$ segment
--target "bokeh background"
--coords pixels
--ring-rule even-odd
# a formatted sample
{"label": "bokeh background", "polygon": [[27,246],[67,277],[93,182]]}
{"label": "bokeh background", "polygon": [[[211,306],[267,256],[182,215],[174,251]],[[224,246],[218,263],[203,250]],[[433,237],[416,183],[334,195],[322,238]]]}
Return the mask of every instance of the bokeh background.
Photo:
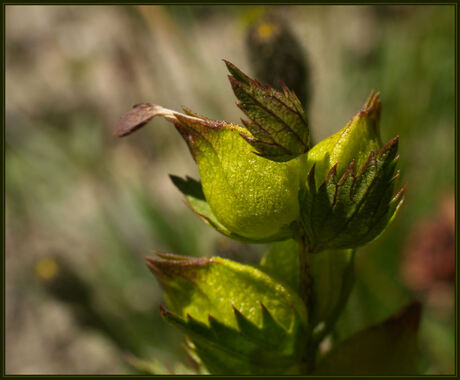
{"label": "bokeh background", "polygon": [[[186,207],[167,174],[199,176],[184,142],[171,125],[161,119],[125,139],[115,139],[111,132],[118,119],[134,104],[148,101],[178,110],[182,104],[209,117],[237,122],[241,116],[226,77],[223,57],[261,80],[275,81],[263,67],[284,71],[305,101],[315,142],[339,130],[359,110],[372,88],[380,91],[383,105],[381,128],[383,141],[399,135],[401,180],[409,183],[405,204],[393,224],[379,240],[358,251],[356,287],[335,332],[340,339],[387,317],[414,298],[422,299],[424,310],[420,333],[420,372],[446,375],[455,371],[454,266],[454,103],[454,58],[455,8],[440,6],[6,6],[6,374],[78,374],[139,373],[143,366],[158,373],[186,373],[181,335],[160,319],[158,307],[163,301],[161,289],[143,262],[152,249],[192,256],[219,255],[255,264],[267,247],[234,243],[210,229]],[[283,64],[275,57],[289,57]],[[287,39],[277,39],[281,32]]]}

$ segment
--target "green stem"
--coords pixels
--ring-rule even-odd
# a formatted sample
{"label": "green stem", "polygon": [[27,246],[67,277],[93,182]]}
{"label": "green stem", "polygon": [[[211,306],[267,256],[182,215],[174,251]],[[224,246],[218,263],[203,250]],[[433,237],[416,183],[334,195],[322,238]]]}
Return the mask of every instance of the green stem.
{"label": "green stem", "polygon": [[308,311],[311,310],[312,298],[312,291],[313,279],[311,271],[311,266],[310,253],[308,252],[308,248],[304,238],[301,238],[299,242],[300,249],[299,254],[300,285],[300,294]]}
{"label": "green stem", "polygon": [[314,335],[314,340],[316,345],[319,345],[324,338],[331,332],[337,320],[341,314],[347,303],[353,287],[354,283],[354,264],[355,254],[356,250],[353,250],[350,264],[348,266],[344,275],[341,292],[339,299],[339,301],[336,306],[329,319],[325,321],[324,328]]}
{"label": "green stem", "polygon": [[[299,241],[299,259],[300,295],[310,315],[310,311],[312,310],[312,293],[313,281],[311,263],[311,253],[309,253],[307,242],[306,242],[304,236],[297,240]],[[307,344],[303,361],[305,364],[304,368],[305,374],[311,374],[315,368],[316,362],[316,356],[317,346],[314,342],[312,332],[310,328],[306,338]]]}

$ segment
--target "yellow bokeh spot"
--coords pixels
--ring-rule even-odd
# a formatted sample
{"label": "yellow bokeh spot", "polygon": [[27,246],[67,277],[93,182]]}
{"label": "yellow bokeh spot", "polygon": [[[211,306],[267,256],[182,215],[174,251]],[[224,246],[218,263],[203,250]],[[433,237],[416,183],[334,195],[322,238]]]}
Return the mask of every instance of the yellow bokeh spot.
{"label": "yellow bokeh spot", "polygon": [[271,38],[277,31],[277,27],[275,24],[264,22],[258,26],[257,31],[258,37],[262,40],[267,40]]}
{"label": "yellow bokeh spot", "polygon": [[57,273],[59,269],[58,265],[54,259],[52,258],[44,258],[40,260],[37,262],[35,269],[37,276],[45,280],[48,280],[54,277]]}

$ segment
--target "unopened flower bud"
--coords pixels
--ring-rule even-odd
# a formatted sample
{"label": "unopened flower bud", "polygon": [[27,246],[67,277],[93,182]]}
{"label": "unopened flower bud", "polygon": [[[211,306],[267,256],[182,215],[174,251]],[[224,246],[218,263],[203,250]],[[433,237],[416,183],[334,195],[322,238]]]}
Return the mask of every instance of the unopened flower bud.
{"label": "unopened flower bud", "polygon": [[382,146],[380,135],[379,124],[381,108],[381,103],[379,99],[380,93],[376,94],[372,91],[362,110],[360,110],[346,126],[334,134],[323,140],[317,144],[308,152],[307,159],[307,168],[308,172],[315,165],[315,178],[318,185],[324,182],[330,170],[337,164],[336,171],[338,176],[344,175],[343,174],[354,159],[354,166],[359,169],[365,164],[371,151],[378,152]]}
{"label": "unopened flower bud", "polygon": [[399,171],[395,172],[395,167],[399,157],[397,156],[398,138],[394,138],[381,148],[378,126],[381,106],[378,95],[372,93],[362,110],[340,131],[319,143],[307,153],[307,167],[309,171],[306,187],[301,193],[301,209],[302,223],[310,252],[316,252],[327,249],[346,249],[358,247],[373,240],[380,235],[393,218],[402,203],[405,187],[395,195],[394,184],[399,175]]}
{"label": "unopened flower bud", "polygon": [[[172,122],[185,140],[199,168],[202,186],[195,182],[193,191],[186,186],[177,185],[187,197],[193,209],[208,223],[224,234],[236,239],[252,242],[282,240],[292,236],[291,223],[299,219],[298,193],[300,186],[301,164],[296,158],[287,162],[277,162],[263,158],[254,153],[254,149],[244,138],[252,138],[251,133],[241,126],[223,121],[211,120],[185,109],[186,114],[169,110],[159,106],[145,103],[137,106],[122,118],[114,133],[120,136],[125,135],[143,125],[155,116],[161,116]],[[201,191],[204,196],[199,206],[189,199]],[[180,179],[175,178],[176,185]]]}

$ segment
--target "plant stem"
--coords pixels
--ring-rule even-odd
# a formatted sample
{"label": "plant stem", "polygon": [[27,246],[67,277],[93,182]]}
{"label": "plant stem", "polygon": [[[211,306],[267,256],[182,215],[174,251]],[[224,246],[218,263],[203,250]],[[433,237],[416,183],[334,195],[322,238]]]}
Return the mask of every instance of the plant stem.
{"label": "plant stem", "polygon": [[312,292],[313,278],[311,272],[311,265],[310,254],[308,251],[307,245],[304,238],[300,238],[299,243],[300,247],[299,256],[300,286],[300,294],[308,311],[311,310],[312,296]]}
{"label": "plant stem", "polygon": [[[312,293],[313,281],[311,263],[311,253],[309,253],[308,247],[304,237],[299,238],[299,255],[300,295],[310,315],[312,308]],[[311,374],[315,368],[316,362],[316,354],[317,346],[314,342],[312,332],[310,327],[309,333],[306,338],[307,344],[304,357],[305,369],[305,374]]]}
{"label": "plant stem", "polygon": [[356,250],[353,250],[349,265],[345,271],[342,283],[341,293],[337,304],[329,319],[325,321],[324,328],[315,335],[314,334],[313,338],[318,346],[321,342],[331,331],[346,305],[348,301],[350,295],[354,284],[354,266],[355,254]]}

